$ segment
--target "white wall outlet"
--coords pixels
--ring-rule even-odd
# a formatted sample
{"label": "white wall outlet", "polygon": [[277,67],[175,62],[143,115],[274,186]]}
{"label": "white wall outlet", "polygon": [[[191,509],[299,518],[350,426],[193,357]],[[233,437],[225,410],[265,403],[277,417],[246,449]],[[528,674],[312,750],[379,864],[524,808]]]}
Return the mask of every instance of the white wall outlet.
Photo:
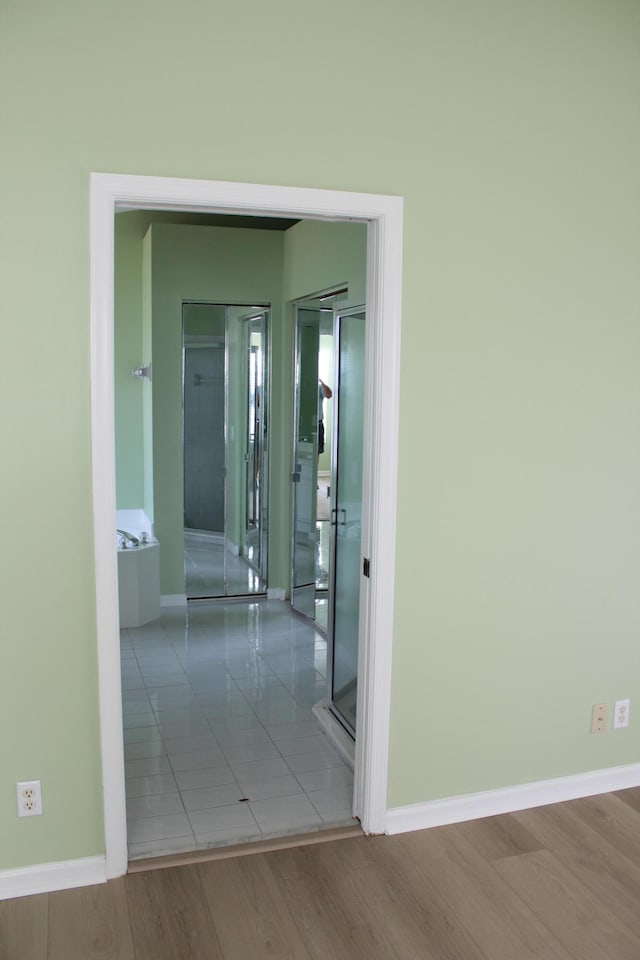
{"label": "white wall outlet", "polygon": [[604,732],[608,726],[609,706],[605,703],[595,704],[592,710],[592,716],[591,733],[597,733]]}
{"label": "white wall outlet", "polygon": [[629,699],[623,699],[615,702],[613,727],[617,729],[628,727],[629,723],[630,701]]}
{"label": "white wall outlet", "polygon": [[33,816],[42,814],[42,801],[41,782],[37,780],[29,781],[17,782],[16,786],[17,790],[18,817],[22,817]]}

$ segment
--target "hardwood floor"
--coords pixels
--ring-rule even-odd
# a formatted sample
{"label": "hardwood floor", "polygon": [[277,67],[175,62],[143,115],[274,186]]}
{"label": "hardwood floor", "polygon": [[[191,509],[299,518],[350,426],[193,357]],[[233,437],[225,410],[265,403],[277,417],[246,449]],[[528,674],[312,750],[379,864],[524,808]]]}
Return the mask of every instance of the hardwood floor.
{"label": "hardwood floor", "polygon": [[357,837],[215,861],[137,872],[102,885],[0,902],[0,960],[263,960],[525,960],[640,960],[640,788],[629,790],[482,820],[391,837]]}

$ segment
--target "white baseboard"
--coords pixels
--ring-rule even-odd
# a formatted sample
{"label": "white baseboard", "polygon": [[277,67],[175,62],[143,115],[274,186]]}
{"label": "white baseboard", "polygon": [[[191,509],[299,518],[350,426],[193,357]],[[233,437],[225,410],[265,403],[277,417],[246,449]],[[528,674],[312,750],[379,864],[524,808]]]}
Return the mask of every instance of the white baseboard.
{"label": "white baseboard", "polygon": [[283,600],[287,599],[287,594],[285,588],[273,588],[269,587],[267,590],[267,599],[279,600]]}
{"label": "white baseboard", "polygon": [[333,715],[325,703],[319,702],[312,707],[312,713],[316,721],[332,742],[347,765],[353,772],[355,764],[355,744],[344,728]]}
{"label": "white baseboard", "polygon": [[106,856],[95,856],[87,858],[47,863],[0,871],[0,900],[8,899],[106,882]]}
{"label": "white baseboard", "polygon": [[160,600],[160,606],[163,607],[184,606],[187,602],[186,594],[175,594],[173,595],[161,595]]}
{"label": "white baseboard", "polygon": [[225,542],[225,536],[221,533],[193,528],[185,528],[184,530],[185,540],[187,537],[191,540],[209,544],[213,544],[223,546]]}
{"label": "white baseboard", "polygon": [[640,764],[632,764],[579,774],[471,794],[453,797],[389,809],[386,816],[386,833],[395,834],[502,814],[633,787],[640,786]]}

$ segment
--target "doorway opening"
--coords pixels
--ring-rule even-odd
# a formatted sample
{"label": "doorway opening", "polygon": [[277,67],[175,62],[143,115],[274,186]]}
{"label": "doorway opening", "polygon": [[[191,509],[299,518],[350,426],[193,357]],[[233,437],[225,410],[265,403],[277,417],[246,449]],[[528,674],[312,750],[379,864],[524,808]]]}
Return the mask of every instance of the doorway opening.
{"label": "doorway opening", "polygon": [[[116,213],[116,283],[120,294],[115,318],[117,356],[131,339],[136,319],[126,307],[133,294],[122,287],[121,278],[136,273],[148,308],[150,380],[141,385],[151,403],[151,490],[154,548],[159,555],[164,606],[157,616],[121,622],[128,849],[132,860],[198,849],[349,826],[353,830],[353,749],[346,759],[313,708],[328,701],[327,638],[288,615],[284,600],[220,609],[220,602],[258,599],[268,584],[257,582],[255,567],[262,554],[259,532],[268,533],[270,515],[275,518],[271,533],[276,561],[269,572],[271,587],[289,588],[276,556],[286,550],[288,523],[282,507],[292,490],[288,464],[292,433],[291,410],[292,368],[290,301],[292,290],[323,276],[341,276],[362,295],[366,270],[366,225],[284,220],[281,231],[263,230],[259,219],[241,228],[199,215],[195,224],[156,213]],[[128,427],[140,412],[140,395],[119,398],[129,379],[121,361],[116,366],[118,407],[126,406]],[[280,451],[271,464],[272,505],[263,493],[262,462],[269,440]],[[116,430],[118,473],[137,479],[128,463],[123,430]],[[278,415],[265,418],[271,391],[265,354],[274,362]],[[223,299],[229,292],[265,298],[231,303]],[[310,408],[305,427],[314,437],[320,424]],[[273,331],[267,336],[267,302],[275,302]],[[184,546],[185,572],[175,569],[174,559]],[[145,277],[140,267],[141,246],[151,268]],[[125,242],[134,229],[137,246]],[[362,430],[356,437],[361,460]],[[311,384],[312,408],[318,387]],[[126,559],[139,559],[130,547]]]}
{"label": "doorway opening", "polygon": [[388,585],[393,582],[395,518],[401,256],[401,199],[392,197],[211,182],[96,174],[92,176],[91,284],[92,350],[92,434],[98,640],[107,876],[116,876],[126,871],[126,841],[119,678],[117,588],[114,536],[115,502],[113,434],[113,217],[117,209],[163,209],[238,214],[298,216],[321,220],[358,220],[368,223],[367,311],[370,318],[366,348],[365,405],[370,412],[364,445],[362,550],[366,561],[360,579],[359,671],[358,726],[360,731],[356,760],[355,808],[366,832],[383,832],[386,818],[386,784],[393,596]]}

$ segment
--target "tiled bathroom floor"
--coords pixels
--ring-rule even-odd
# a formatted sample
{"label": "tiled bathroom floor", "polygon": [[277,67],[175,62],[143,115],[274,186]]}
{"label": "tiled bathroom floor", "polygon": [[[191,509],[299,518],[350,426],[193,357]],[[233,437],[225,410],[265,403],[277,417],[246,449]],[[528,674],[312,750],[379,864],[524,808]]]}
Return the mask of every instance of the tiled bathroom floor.
{"label": "tiled bathroom floor", "polygon": [[177,608],[165,608],[160,620],[121,633],[123,705],[129,856],[133,859],[310,831],[350,823],[354,775],[313,719],[311,707],[323,698],[326,688],[326,640],[292,613],[286,602],[261,600],[249,602],[200,602]]}

